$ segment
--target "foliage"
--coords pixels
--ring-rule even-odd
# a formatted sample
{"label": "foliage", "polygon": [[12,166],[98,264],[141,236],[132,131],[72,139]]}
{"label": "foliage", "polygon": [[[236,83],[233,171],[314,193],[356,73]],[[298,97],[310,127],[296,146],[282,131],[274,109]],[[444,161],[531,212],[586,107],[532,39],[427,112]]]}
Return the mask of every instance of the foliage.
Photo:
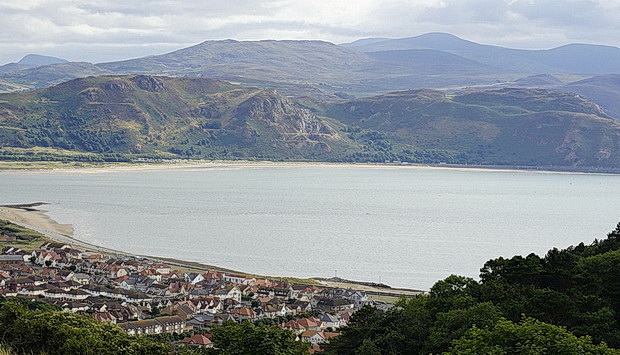
{"label": "foliage", "polygon": [[173,78],[138,75],[92,77],[74,80],[52,87],[35,91],[0,95],[0,161],[35,161],[95,163],[104,162],[128,162],[144,159],[201,159],[297,161],[391,162],[570,167],[597,167],[612,170],[620,167],[620,152],[614,140],[620,129],[620,124],[607,116],[598,106],[576,95],[543,90],[507,89],[488,91],[471,91],[450,95],[434,90],[412,90],[359,99],[311,102],[287,98],[274,90],[244,87],[204,78]]}
{"label": "foliage", "polygon": [[308,350],[308,344],[300,342],[295,340],[295,336],[292,331],[283,329],[277,326],[255,325],[248,321],[243,321],[240,323],[228,322],[221,326],[214,328],[211,332],[213,336],[211,340],[214,342],[216,349],[206,349],[205,353],[214,354],[262,354],[279,354],[283,355],[306,354]]}
{"label": "foliage", "polygon": [[620,347],[620,224],[603,240],[596,240],[590,245],[581,244],[564,250],[552,249],[543,258],[534,254],[489,260],[482,268],[479,282],[470,278],[454,275],[439,281],[432,287],[428,295],[400,301],[394,309],[383,313],[371,307],[365,307],[354,314],[348,327],[341,329],[342,334],[325,347],[328,354],[377,353],[385,354],[438,353],[449,351],[450,345],[454,344],[453,352],[466,354],[557,353],[619,353],[611,348]]}
{"label": "foliage", "polygon": [[0,220],[0,231],[9,232],[15,234],[18,238],[26,241],[30,241],[38,239],[44,236],[40,233],[5,220]]}
{"label": "foliage", "polygon": [[619,350],[611,349],[605,344],[593,344],[590,337],[577,337],[564,328],[545,323],[532,318],[526,318],[517,324],[505,319],[499,321],[492,327],[480,328],[474,327],[461,338],[455,341],[453,346],[449,353],[454,354],[498,355],[505,354],[559,354],[563,355],[578,354],[620,354]]}
{"label": "foliage", "polygon": [[73,354],[166,354],[170,351],[166,346],[149,341],[145,338],[128,336],[124,331],[115,325],[99,322],[89,317],[54,310],[37,303],[31,304],[27,301],[4,300],[0,305],[0,337],[6,344],[20,353]]}

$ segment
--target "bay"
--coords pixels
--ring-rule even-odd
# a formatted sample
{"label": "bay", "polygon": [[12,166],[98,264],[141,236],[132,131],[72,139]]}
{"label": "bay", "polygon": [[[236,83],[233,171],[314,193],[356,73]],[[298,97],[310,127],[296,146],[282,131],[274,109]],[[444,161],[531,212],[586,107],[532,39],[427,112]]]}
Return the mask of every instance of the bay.
{"label": "bay", "polygon": [[501,256],[525,255],[534,252],[542,256],[548,250],[604,238],[620,220],[617,201],[620,194],[620,177],[612,175],[577,174],[396,167],[298,165],[221,166],[125,171],[121,170],[61,172],[0,172],[0,204],[49,201],[50,216],[60,222],[73,224],[76,238],[91,243],[131,253],[185,259],[258,274],[278,276],[325,277],[337,276],[350,279],[385,283],[392,286],[428,289],[438,280],[455,273],[476,278],[485,261]]}

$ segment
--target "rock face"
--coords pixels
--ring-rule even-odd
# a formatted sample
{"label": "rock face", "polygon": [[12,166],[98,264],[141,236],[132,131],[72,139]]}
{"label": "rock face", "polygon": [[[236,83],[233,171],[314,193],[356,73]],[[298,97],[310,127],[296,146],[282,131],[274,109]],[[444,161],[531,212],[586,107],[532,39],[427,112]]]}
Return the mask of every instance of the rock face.
{"label": "rock face", "polygon": [[[325,121],[307,109],[270,89],[247,88],[220,81],[201,78],[174,78],[139,75],[124,76],[106,76],[78,79],[50,88],[22,94],[5,94],[6,101],[0,102],[0,122],[6,126],[0,130],[0,141],[5,146],[29,148],[36,146],[53,147],[99,153],[150,154],[161,151],[183,156],[202,157],[221,157],[287,159],[331,153],[330,143],[340,140],[347,144]],[[9,102],[20,102],[16,106]]]}
{"label": "rock face", "polygon": [[312,136],[324,135],[335,136],[336,132],[309,110],[301,107],[290,100],[280,95],[274,90],[268,90],[250,98],[239,105],[234,114],[237,118],[258,121],[269,126],[278,131],[283,139],[287,139],[287,137],[301,137],[308,138]]}

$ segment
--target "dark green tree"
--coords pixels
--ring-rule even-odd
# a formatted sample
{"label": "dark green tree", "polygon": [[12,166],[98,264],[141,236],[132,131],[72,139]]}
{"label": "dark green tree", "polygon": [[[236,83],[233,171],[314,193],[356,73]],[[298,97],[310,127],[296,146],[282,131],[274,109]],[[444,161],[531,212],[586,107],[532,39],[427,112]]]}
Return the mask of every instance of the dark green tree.
{"label": "dark green tree", "polygon": [[556,354],[560,355],[583,354],[620,354],[620,351],[610,348],[605,344],[593,344],[590,337],[577,337],[562,327],[552,325],[530,318],[526,318],[519,323],[514,323],[508,320],[501,320],[493,327],[481,328],[473,327],[461,338],[454,342],[449,354],[496,355],[507,354]]}

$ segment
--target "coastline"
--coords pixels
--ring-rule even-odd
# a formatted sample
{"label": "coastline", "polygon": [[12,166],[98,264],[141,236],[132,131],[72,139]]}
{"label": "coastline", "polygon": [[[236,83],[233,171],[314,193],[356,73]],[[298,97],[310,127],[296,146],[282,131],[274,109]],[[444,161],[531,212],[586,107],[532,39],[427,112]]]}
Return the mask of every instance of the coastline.
{"label": "coastline", "polygon": [[168,162],[116,164],[107,164],[103,166],[77,166],[58,168],[34,167],[18,168],[4,168],[0,165],[0,172],[7,173],[61,173],[84,174],[129,171],[167,170],[178,169],[235,169],[258,168],[289,168],[318,167],[341,168],[388,169],[423,169],[480,172],[532,173],[543,174],[581,174],[614,175],[620,174],[620,169],[614,170],[600,170],[592,168],[548,167],[514,166],[482,165],[441,164],[387,163],[352,163],[330,162],[291,162],[257,161],[200,160],[177,160]]}
{"label": "coastline", "polygon": [[[53,241],[71,245],[74,248],[99,252],[115,256],[133,256],[152,260],[194,271],[216,270],[222,272],[240,274],[264,278],[294,280],[293,283],[303,283],[320,285],[331,287],[349,288],[364,291],[377,295],[388,295],[394,297],[404,296],[408,297],[425,293],[427,291],[402,288],[393,288],[389,286],[381,287],[370,287],[367,282],[348,281],[342,282],[319,278],[300,279],[291,277],[274,277],[223,268],[213,265],[171,258],[146,255],[137,255],[114,249],[104,247],[81,241],[73,237],[73,226],[69,224],[61,224],[49,217],[44,209],[29,207],[0,206],[0,219],[6,220],[41,233]],[[45,203],[35,203],[40,206]]]}

